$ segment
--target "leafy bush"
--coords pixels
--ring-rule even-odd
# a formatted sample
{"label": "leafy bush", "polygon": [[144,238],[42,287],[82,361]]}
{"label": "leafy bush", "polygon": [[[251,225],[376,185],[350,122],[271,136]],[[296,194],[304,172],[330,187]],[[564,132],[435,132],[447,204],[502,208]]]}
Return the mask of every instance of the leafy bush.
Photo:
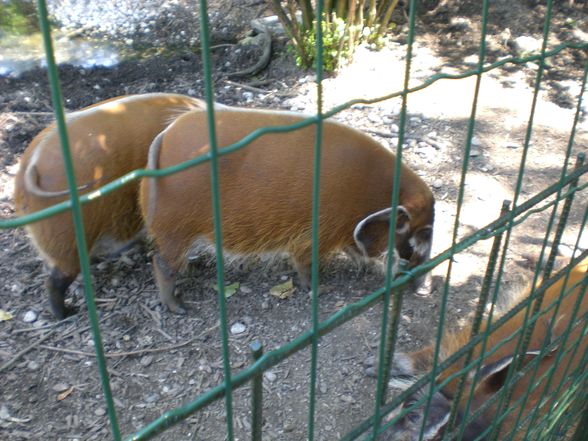
{"label": "leafy bush", "polygon": [[7,1],[0,1],[0,31],[4,31],[8,33],[17,34],[26,34],[38,29],[38,26],[35,6],[33,2],[24,0],[11,0]]}
{"label": "leafy bush", "polygon": [[[323,34],[323,68],[328,71],[335,70],[345,60],[350,60],[353,56],[356,46],[363,42],[369,43],[377,47],[381,46],[386,32],[395,25],[390,20],[399,0],[325,0],[324,5],[324,11],[321,21],[321,26]],[[272,8],[282,23],[291,40],[292,47],[296,54],[296,61],[299,66],[308,67],[314,65],[316,58],[316,35],[317,19],[310,0],[272,0]]]}

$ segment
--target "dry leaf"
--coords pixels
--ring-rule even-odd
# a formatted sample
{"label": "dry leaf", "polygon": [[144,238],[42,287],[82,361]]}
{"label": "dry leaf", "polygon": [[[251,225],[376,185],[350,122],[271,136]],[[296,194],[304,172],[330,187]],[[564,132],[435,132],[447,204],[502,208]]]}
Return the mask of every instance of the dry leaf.
{"label": "dry leaf", "polygon": [[13,315],[9,312],[8,311],[0,310],[0,322],[5,321],[7,321],[13,319]]}
{"label": "dry leaf", "polygon": [[57,396],[57,400],[60,401],[64,400],[66,398],[73,392],[74,388],[72,385],[70,388],[61,393]]}
{"label": "dry leaf", "polygon": [[[240,286],[241,285],[237,282],[224,287],[225,298],[228,298],[235,294],[238,290]],[[218,285],[216,284],[214,285],[213,286],[214,290],[218,292]]]}
{"label": "dry leaf", "polygon": [[289,298],[293,294],[294,290],[292,279],[288,279],[285,283],[276,285],[270,289],[270,294],[283,300]]}

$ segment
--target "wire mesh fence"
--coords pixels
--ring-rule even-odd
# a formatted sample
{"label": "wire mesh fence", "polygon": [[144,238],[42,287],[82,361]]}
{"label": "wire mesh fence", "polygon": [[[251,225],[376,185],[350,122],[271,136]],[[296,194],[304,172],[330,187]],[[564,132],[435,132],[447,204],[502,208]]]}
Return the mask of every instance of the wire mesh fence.
{"label": "wire mesh fence", "polygon": [[[0,228],[15,228],[70,210],[74,220],[84,291],[113,439],[120,440],[127,431],[120,429],[101,338],[82,217],[82,206],[118,190],[130,182],[146,178],[158,179],[210,162],[216,256],[219,315],[222,346],[223,382],[178,408],[166,412],[126,439],[149,439],[218,400],[224,400],[226,439],[235,440],[233,398],[236,389],[251,384],[251,439],[262,439],[263,400],[262,374],[302,349],[310,347],[307,440],[316,439],[317,372],[320,362],[320,338],[379,303],[383,304],[377,361],[377,383],[374,389],[371,415],[341,438],[345,440],[360,439],[485,439],[583,439],[588,411],[584,402],[588,388],[588,329],[586,251],[579,252],[580,234],[587,228],[586,177],[588,170],[581,148],[575,142],[588,70],[585,66],[565,154],[558,180],[532,196],[523,198],[523,179],[531,146],[535,110],[547,61],[566,50],[587,50],[588,44],[564,43],[548,50],[553,1],[547,1],[542,48],[539,53],[487,63],[486,35],[489,0],[482,1],[481,37],[476,69],[460,74],[436,74],[416,86],[410,86],[417,3],[411,0],[403,89],[374,99],[354,99],[327,110],[323,108],[321,63],[316,65],[317,113],[292,125],[261,128],[230,145],[218,146],[210,55],[210,43],[206,0],[200,0],[200,25],[210,152],[177,165],[161,169],[145,168],[120,177],[95,191],[80,195],[69,150],[67,130],[45,1],[39,0],[38,4],[57,125],[61,140],[71,199],[39,212],[0,222]],[[393,273],[394,259],[388,259],[383,287],[321,320],[319,316],[319,220],[324,201],[320,200],[322,143],[325,120],[354,105],[400,98],[399,128],[390,205],[394,214],[399,207],[402,158],[407,126],[407,110],[411,95],[438,82],[475,77],[475,87],[460,174],[450,247],[419,266]],[[315,146],[312,164],[313,188],[312,209],[311,328],[281,347],[264,353],[261,343],[252,344],[252,363],[238,372],[231,368],[223,259],[222,194],[219,190],[219,161],[271,133],[280,134],[312,126]],[[537,62],[532,105],[512,200],[506,202],[494,221],[468,235],[460,236],[461,216],[475,130],[478,96],[485,74],[505,65],[521,65]],[[428,358],[424,371],[407,370],[396,361],[406,355],[395,354],[404,297],[410,282],[445,264],[447,269],[439,304],[439,324],[431,336],[433,343],[427,350]],[[455,257],[479,241],[494,239],[472,319],[461,340],[447,338],[445,321]],[[538,238],[536,267],[529,289],[503,314],[494,310],[501,294],[502,277],[508,269],[507,256],[514,229],[536,213],[548,213],[543,238]],[[556,256],[574,200],[581,219],[573,257],[563,268],[556,268]],[[396,247],[396,216],[389,217],[388,256]],[[397,385],[400,378],[404,383],[403,390],[392,398],[388,387]],[[322,57],[321,26],[317,26],[317,57]],[[322,16],[324,4],[318,0],[316,16]],[[447,346],[448,339],[460,343]]]}

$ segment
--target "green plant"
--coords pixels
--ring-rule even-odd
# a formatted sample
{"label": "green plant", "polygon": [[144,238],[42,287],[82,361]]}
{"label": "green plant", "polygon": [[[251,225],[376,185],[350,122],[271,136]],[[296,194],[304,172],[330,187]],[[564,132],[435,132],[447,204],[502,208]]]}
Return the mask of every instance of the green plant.
{"label": "green plant", "polygon": [[[356,47],[364,41],[376,49],[382,47],[386,32],[395,26],[391,21],[391,16],[397,5],[398,0],[326,0],[324,6],[324,12],[321,19],[321,26],[323,34],[323,68],[327,71],[332,71],[338,68],[344,60],[350,60],[353,56]],[[291,40],[291,47],[296,54],[296,61],[299,66],[308,67],[314,65],[316,58],[316,38],[317,20],[310,0],[287,0],[283,3],[278,0],[271,0],[272,8],[280,20]]]}
{"label": "green plant", "polygon": [[21,0],[10,0],[6,2],[0,2],[0,31],[4,31],[8,33],[21,35],[30,33],[34,31],[38,30],[38,26],[36,14],[36,10],[32,2]]}

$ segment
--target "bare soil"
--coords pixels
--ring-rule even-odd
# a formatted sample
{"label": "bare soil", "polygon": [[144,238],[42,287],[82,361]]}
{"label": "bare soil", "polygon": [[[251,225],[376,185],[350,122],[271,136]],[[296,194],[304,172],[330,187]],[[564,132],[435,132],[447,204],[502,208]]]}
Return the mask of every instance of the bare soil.
{"label": "bare soil", "polygon": [[[222,382],[223,375],[214,262],[207,258],[196,262],[178,284],[191,311],[188,316],[173,315],[160,306],[151,272],[148,245],[140,243],[119,255],[103,258],[92,266],[102,335],[121,431],[126,437],[166,411],[183,404]],[[0,369],[0,438],[14,440],[46,439],[75,440],[109,439],[111,435],[100,384],[81,284],[78,280],[70,290],[70,301],[80,312],[58,324],[47,311],[43,284],[47,271],[22,229],[0,230],[0,310],[10,312],[14,318],[0,322],[0,364],[13,363]],[[506,65],[483,76],[477,109],[476,120],[457,238],[462,238],[497,218],[503,199],[513,199],[520,163],[525,162],[520,203],[559,179],[569,141],[587,55],[583,50],[565,50],[548,62],[539,92],[528,154],[524,159],[523,148],[537,73],[536,64]],[[475,77],[461,80],[444,80],[409,96],[407,129],[402,158],[432,186],[437,200],[434,255],[451,246]],[[375,380],[364,373],[377,354],[383,309],[379,304],[320,340],[316,405],[316,440],[337,440],[374,411]],[[299,290],[283,301],[269,294],[272,287],[293,277],[293,270],[286,259],[271,263],[253,260],[227,266],[226,281],[240,283],[240,290],[228,299],[231,365],[237,373],[250,362],[249,344],[259,338],[267,352],[292,340],[311,328],[311,299]],[[60,66],[60,76],[66,108],[74,110],[116,95],[162,91],[203,96],[201,56],[187,51],[124,62],[111,69]],[[224,46],[212,50],[216,101],[231,105],[312,111],[316,107],[314,73],[297,69],[283,39],[275,36],[272,61],[256,78],[227,79],[227,74],[254,64],[262,50],[255,46]],[[46,72],[36,69],[16,78],[0,77],[0,218],[13,218],[12,183],[20,156],[33,136],[53,118]],[[476,67],[480,30],[479,4],[444,2],[419,18],[410,85],[416,85],[436,73],[458,73]],[[307,348],[264,374],[264,440],[306,440],[309,393],[310,352]],[[383,52],[359,49],[355,62],[324,81],[326,109],[355,97],[372,98],[402,89],[406,48],[404,17],[399,9],[397,31]],[[545,7],[519,0],[492,2],[488,32],[488,62],[517,54],[515,39],[522,35],[541,38]],[[341,255],[320,272],[324,293],[319,297],[321,321],[382,285],[382,276],[374,267],[360,268]],[[462,326],[476,303],[491,242],[486,239],[455,256],[449,284],[446,324],[453,329]],[[428,298],[406,292],[399,335],[399,350],[412,350],[433,339],[448,265],[444,263],[433,270],[435,290]],[[551,210],[531,216],[512,231],[501,290],[518,289],[525,282],[529,256],[538,256]],[[395,99],[371,105],[356,105],[336,116],[341,120],[372,135],[386,145],[396,149],[400,101]],[[163,440],[223,440],[226,436],[225,408],[222,399],[158,437]],[[556,2],[549,47],[564,41],[588,41],[584,5]],[[219,9],[230,3],[234,28],[214,29],[236,42],[243,35],[250,18],[264,11],[259,2],[212,2]],[[244,387],[233,393],[235,439],[250,439],[250,387]],[[563,253],[576,243],[587,200],[585,191],[577,195],[564,237]],[[588,125],[582,110],[571,154],[586,152]],[[588,247],[585,233],[580,246]]]}

